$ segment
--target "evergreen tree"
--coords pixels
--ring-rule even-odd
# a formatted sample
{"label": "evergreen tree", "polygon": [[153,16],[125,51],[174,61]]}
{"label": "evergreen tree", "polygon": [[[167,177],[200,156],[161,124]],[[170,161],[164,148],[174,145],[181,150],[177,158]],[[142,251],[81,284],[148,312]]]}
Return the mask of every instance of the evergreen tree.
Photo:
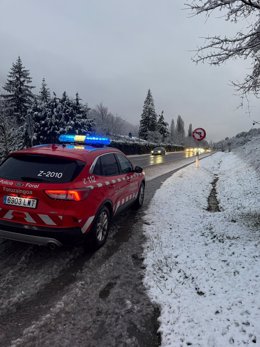
{"label": "evergreen tree", "polygon": [[57,98],[55,93],[53,93],[53,97],[46,103],[39,103],[36,111],[33,116],[34,118],[34,144],[38,144],[53,143],[57,141],[57,135],[61,125],[60,120],[58,116],[58,109],[59,99]]}
{"label": "evergreen tree", "polygon": [[5,106],[5,100],[0,96],[0,145],[2,149],[0,153],[0,160],[2,160],[12,151],[20,149],[29,144],[27,142],[28,138],[26,135],[26,124],[18,128],[15,125],[15,117],[8,116],[7,110]]}
{"label": "evergreen tree", "polygon": [[169,135],[168,124],[164,119],[164,111],[162,111],[159,117],[157,125],[157,129],[161,135],[162,139],[162,141],[166,141],[165,140]]}
{"label": "evergreen tree", "polygon": [[39,118],[39,114],[40,114],[47,103],[42,101],[39,95],[38,96],[34,98],[33,102],[27,113],[27,120],[31,145],[35,144],[35,137],[37,137],[38,131],[41,131],[41,119]]}
{"label": "evergreen tree", "polygon": [[9,151],[9,145],[8,140],[9,138],[8,129],[10,127],[6,126],[6,122],[7,118],[5,112],[4,102],[3,98],[0,97],[0,144],[2,149],[0,153],[0,159],[1,161],[8,155]]}
{"label": "evergreen tree", "polygon": [[77,113],[80,113],[82,108],[82,106],[80,102],[81,100],[78,93],[76,93],[75,104],[75,109]]}
{"label": "evergreen tree", "polygon": [[38,98],[39,98],[40,101],[46,103],[50,100],[50,93],[49,88],[48,88],[44,77],[42,80],[42,83]]}
{"label": "evergreen tree", "polygon": [[172,119],[170,127],[170,139],[172,143],[175,143],[176,141],[175,126],[175,124],[174,119]]}
{"label": "evergreen tree", "polygon": [[177,118],[176,129],[176,143],[180,145],[183,145],[184,143],[185,135],[184,122],[181,116],[179,114]]}
{"label": "evergreen tree", "polygon": [[192,132],[193,132],[192,128],[192,124],[189,124],[188,133],[188,137],[192,137]]}
{"label": "evergreen tree", "polygon": [[76,100],[69,99],[65,91],[60,101],[61,106],[60,111],[61,124],[63,128],[61,131],[63,133],[84,134],[89,131],[91,131],[93,126],[93,122],[88,118],[88,115],[90,110],[87,105],[81,105],[80,100],[78,93],[76,95]]}
{"label": "evergreen tree", "polygon": [[87,104],[82,104],[78,93],[76,93],[76,98],[72,102],[73,113],[74,121],[74,130],[76,134],[85,134],[85,133],[93,130],[94,128],[94,122],[90,117],[90,109]]}
{"label": "evergreen tree", "polygon": [[61,101],[64,102],[66,102],[68,99],[66,91],[64,91],[62,95]]}
{"label": "evergreen tree", "polygon": [[144,102],[143,111],[141,117],[139,131],[139,137],[143,139],[147,140],[149,131],[152,132],[157,130],[157,116],[155,110],[153,98],[150,90],[149,88],[147,95],[147,96]]}
{"label": "evergreen tree", "polygon": [[87,132],[92,130],[93,125],[93,121],[88,118],[89,109],[87,105],[81,105],[79,97],[77,94],[75,100],[70,99],[64,91],[61,99],[57,98],[56,94],[46,103],[39,103],[35,109],[33,114],[34,122],[34,144],[47,143],[53,143],[57,142],[57,139],[60,134],[68,133],[75,134],[84,134]]}
{"label": "evergreen tree", "polygon": [[148,141],[155,144],[160,144],[162,140],[162,136],[159,132],[158,130],[154,131],[148,131],[147,137],[147,141]]}
{"label": "evergreen tree", "polygon": [[193,133],[192,124],[189,124],[188,133],[188,134],[185,140],[185,145],[190,147],[194,147],[195,146],[196,148],[196,144],[193,138],[192,133]]}
{"label": "evergreen tree", "polygon": [[10,71],[8,77],[7,81],[3,88],[7,93],[2,95],[5,101],[7,111],[7,115],[11,116],[12,115],[16,116],[16,121],[18,125],[23,125],[26,121],[26,115],[29,108],[32,102],[33,96],[32,89],[34,88],[31,84],[32,80],[30,76],[29,70],[25,69],[23,65],[20,57],[18,57],[17,62],[13,63]]}

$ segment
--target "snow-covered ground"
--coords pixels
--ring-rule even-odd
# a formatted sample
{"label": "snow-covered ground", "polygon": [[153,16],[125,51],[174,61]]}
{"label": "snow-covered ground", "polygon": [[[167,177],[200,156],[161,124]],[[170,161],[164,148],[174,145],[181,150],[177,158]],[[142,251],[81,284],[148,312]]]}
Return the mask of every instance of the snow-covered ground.
{"label": "snow-covered ground", "polygon": [[[200,161],[200,167],[196,169],[194,164],[179,171],[166,181],[156,193],[145,216],[145,233],[147,237],[144,253],[146,267],[144,280],[149,296],[161,308],[160,325],[160,332],[162,336],[162,346],[178,347],[183,346],[223,347],[230,346],[260,346],[260,176],[259,171],[260,135],[233,153],[219,152]],[[208,200],[211,192],[210,203]]]}

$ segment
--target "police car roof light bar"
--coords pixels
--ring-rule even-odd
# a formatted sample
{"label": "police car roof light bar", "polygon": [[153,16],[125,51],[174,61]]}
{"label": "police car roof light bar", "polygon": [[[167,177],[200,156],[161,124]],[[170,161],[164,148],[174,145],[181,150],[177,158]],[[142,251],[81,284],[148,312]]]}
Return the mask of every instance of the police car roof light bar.
{"label": "police car roof light bar", "polygon": [[59,141],[62,143],[83,143],[89,145],[97,145],[102,146],[109,145],[111,142],[109,138],[96,135],[76,135],[64,134],[59,136]]}

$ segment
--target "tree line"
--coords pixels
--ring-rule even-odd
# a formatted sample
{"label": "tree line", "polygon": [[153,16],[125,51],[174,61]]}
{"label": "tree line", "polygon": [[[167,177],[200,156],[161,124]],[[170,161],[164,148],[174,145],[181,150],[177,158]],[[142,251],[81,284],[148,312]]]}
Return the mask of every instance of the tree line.
{"label": "tree line", "polygon": [[155,110],[154,102],[152,94],[149,88],[143,107],[143,111],[141,115],[139,130],[139,137],[145,140],[157,143],[169,143],[169,144],[193,146],[195,145],[192,135],[193,130],[192,128],[192,124],[189,124],[188,130],[186,135],[185,129],[185,125],[184,121],[180,115],[177,116],[176,125],[173,118],[170,125],[165,121],[164,114],[164,110],[158,115]]}
{"label": "tree line", "polygon": [[51,93],[44,78],[43,78],[40,89],[38,93],[34,93],[35,88],[32,84],[32,80],[29,70],[24,67],[21,59],[19,56],[15,63],[13,63],[5,83],[0,94],[0,145],[2,148],[1,158],[5,157],[11,151],[16,150],[34,145],[57,142],[58,135],[66,133],[79,134],[85,134],[89,132],[95,132],[99,134],[119,134],[126,135],[130,133],[138,134],[138,127],[134,126],[120,117],[112,114],[102,103],[98,104],[95,108],[91,109],[87,103],[83,103],[78,93],[72,98],[64,91],[61,97],[58,97],[55,92]]}

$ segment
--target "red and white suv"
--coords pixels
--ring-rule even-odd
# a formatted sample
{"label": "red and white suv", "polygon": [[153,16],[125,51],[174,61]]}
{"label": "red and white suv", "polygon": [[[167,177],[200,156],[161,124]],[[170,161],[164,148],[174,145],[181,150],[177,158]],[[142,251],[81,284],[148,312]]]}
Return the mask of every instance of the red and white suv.
{"label": "red and white suv", "polygon": [[125,155],[117,149],[108,147],[100,148],[85,145],[57,144],[37,146],[11,153],[0,167],[0,237],[8,239],[53,247],[78,243],[86,239],[97,248],[104,244],[108,235],[109,223],[112,217],[123,209],[131,204],[139,207],[143,204],[145,184],[144,173],[141,167],[134,167]]}

